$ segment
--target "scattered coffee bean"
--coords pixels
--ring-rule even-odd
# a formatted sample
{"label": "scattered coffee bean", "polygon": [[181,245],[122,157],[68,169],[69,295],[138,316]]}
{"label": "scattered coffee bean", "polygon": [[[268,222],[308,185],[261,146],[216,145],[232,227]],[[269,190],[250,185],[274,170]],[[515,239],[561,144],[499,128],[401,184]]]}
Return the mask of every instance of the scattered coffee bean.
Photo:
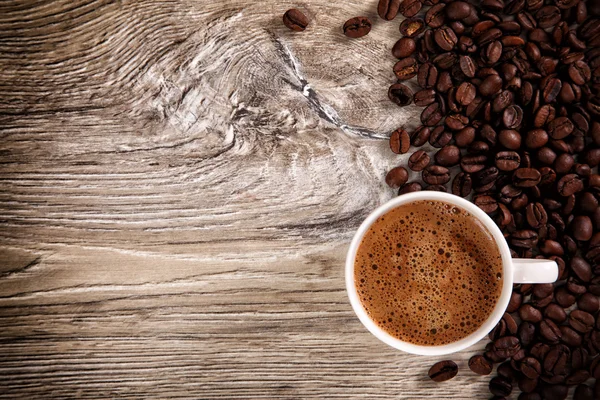
{"label": "scattered coffee bean", "polygon": [[296,9],[291,9],[286,11],[283,17],[283,22],[285,26],[294,31],[300,32],[305,30],[309,23],[308,19],[300,10]]}
{"label": "scattered coffee bean", "polygon": [[411,17],[413,18],[408,18],[402,21],[400,25],[400,33],[404,36],[409,38],[413,38],[423,32],[425,25],[423,19],[415,17]]}
{"label": "scattered coffee bean", "polygon": [[403,84],[397,83],[390,86],[388,92],[388,96],[390,100],[399,106],[405,106],[410,105],[413,99],[413,94],[412,90]]}
{"label": "scattered coffee bean", "polygon": [[414,39],[405,37],[398,40],[392,49],[392,53],[394,57],[399,58],[403,58],[411,56],[416,50],[416,43]]}
{"label": "scattered coffee bean", "polygon": [[419,150],[411,155],[408,162],[408,165],[410,169],[416,172],[421,171],[427,167],[430,163],[430,157],[424,150]]}
{"label": "scattered coffee bean", "polygon": [[428,374],[431,380],[437,382],[441,382],[446,381],[453,378],[457,375],[458,371],[458,367],[456,363],[450,360],[441,361],[433,365],[430,369]]}
{"label": "scattered coffee bean", "polygon": [[343,26],[343,31],[345,35],[351,38],[359,38],[364,36],[368,34],[371,30],[372,25],[370,20],[366,17],[360,17],[350,18]]}
{"label": "scattered coffee bean", "polygon": [[402,154],[407,153],[410,147],[410,136],[406,130],[399,128],[392,133],[390,137],[390,141],[389,142],[391,150],[396,154]]}
{"label": "scattered coffee bean", "polygon": [[390,170],[386,176],[385,180],[388,185],[389,186],[394,189],[397,189],[407,183],[408,179],[408,171],[404,167],[400,166]]}
{"label": "scattered coffee bean", "polygon": [[398,13],[399,7],[402,0],[380,0],[378,4],[377,10],[379,15],[382,19],[389,20],[393,20]]}
{"label": "scattered coffee bean", "polygon": [[482,355],[476,355],[471,357],[468,363],[469,368],[475,373],[481,375],[489,375],[493,368],[493,364]]}

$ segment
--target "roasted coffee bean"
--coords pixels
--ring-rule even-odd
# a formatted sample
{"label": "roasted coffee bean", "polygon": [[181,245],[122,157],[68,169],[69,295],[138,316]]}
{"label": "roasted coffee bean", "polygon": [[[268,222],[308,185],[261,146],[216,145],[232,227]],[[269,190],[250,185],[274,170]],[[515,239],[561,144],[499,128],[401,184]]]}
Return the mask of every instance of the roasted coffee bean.
{"label": "roasted coffee bean", "polygon": [[572,368],[576,370],[583,369],[588,369],[590,362],[589,354],[584,348],[580,347],[572,350]]}
{"label": "roasted coffee bean", "polygon": [[392,53],[394,57],[399,58],[399,59],[411,56],[416,50],[416,43],[414,39],[406,37],[403,37],[397,41],[394,45],[392,49]]}
{"label": "roasted coffee bean", "polygon": [[581,346],[582,342],[582,336],[573,329],[567,326],[561,326],[559,327],[562,336],[561,339],[562,342],[571,348]]}
{"label": "roasted coffee bean", "polygon": [[563,400],[567,398],[568,392],[568,387],[564,385],[545,385],[541,387],[540,393],[543,399],[554,400]]}
{"label": "roasted coffee bean", "polygon": [[553,164],[557,157],[556,153],[550,148],[548,147],[543,147],[538,150],[536,154],[538,161],[539,161],[544,164],[551,165]]}
{"label": "roasted coffee bean", "polygon": [[[509,129],[516,129],[520,127],[522,122],[523,116],[523,111],[520,106],[512,105],[505,109],[503,113],[502,120],[505,127]],[[520,140],[519,143],[520,146]],[[520,139],[520,134],[519,137]]]}
{"label": "roasted coffee bean", "polygon": [[542,338],[547,342],[551,344],[555,344],[559,342],[562,334],[559,328],[551,319],[545,319],[540,322],[539,327],[539,333]]}
{"label": "roasted coffee bean", "polygon": [[447,192],[447,191],[444,185],[428,185],[424,190],[432,191]]}
{"label": "roasted coffee bean", "polygon": [[467,18],[473,11],[472,7],[469,3],[461,1],[454,1],[447,4],[445,9],[447,17],[452,20],[461,20]]}
{"label": "roasted coffee bean", "polygon": [[562,196],[569,196],[575,193],[582,191],[584,187],[582,181],[577,175],[573,174],[569,174],[562,177],[557,183],[557,187],[558,193]]}
{"label": "roasted coffee bean", "polygon": [[536,332],[536,325],[528,321],[524,321],[520,323],[518,330],[518,336],[522,346],[527,347],[532,343],[535,338]]}
{"label": "roasted coffee bean", "polygon": [[489,375],[493,368],[493,364],[482,355],[475,355],[469,359],[468,365],[471,370],[475,373],[481,375]]}
{"label": "roasted coffee bean", "polygon": [[407,183],[408,179],[408,171],[404,167],[400,166],[390,170],[386,176],[385,180],[388,185],[389,186],[394,189],[397,189]]}
{"label": "roasted coffee bean", "polygon": [[409,57],[400,60],[395,64],[393,69],[396,76],[399,80],[405,80],[410,79],[417,75],[417,62],[414,57]]}
{"label": "roasted coffee bean", "polygon": [[573,400],[593,400],[596,398],[593,389],[589,386],[585,384],[579,384],[576,388],[574,394]]}
{"label": "roasted coffee bean", "polygon": [[552,346],[544,358],[542,367],[545,372],[550,375],[564,375],[567,371],[567,362],[570,355],[570,351],[568,347],[561,344],[556,344],[558,345]]}
{"label": "roasted coffee bean", "polygon": [[552,303],[547,306],[544,311],[544,315],[547,319],[548,318],[557,323],[561,323],[565,321],[566,321],[567,317],[566,313],[562,307],[556,304]]}
{"label": "roasted coffee bean", "polygon": [[439,68],[447,70],[451,68],[456,64],[457,60],[457,56],[455,53],[451,52],[447,52],[438,55],[433,58],[433,63]]}
{"label": "roasted coffee bean", "polygon": [[515,247],[528,249],[533,247],[537,244],[538,240],[538,236],[536,232],[531,230],[519,230],[512,234],[510,239],[510,243]]}
{"label": "roasted coffee bean", "polygon": [[516,198],[522,194],[522,189],[518,188],[513,185],[509,184],[507,184],[501,188],[499,196],[499,200],[505,204],[509,204],[512,200]]}
{"label": "roasted coffee bean", "polygon": [[482,61],[488,65],[492,65],[498,62],[502,54],[503,45],[501,41],[493,41],[485,46],[481,54]]}
{"label": "roasted coffee bean", "polygon": [[436,84],[436,90],[441,93],[446,93],[449,89],[453,87],[453,83],[450,75],[448,71],[443,71],[438,74],[438,80]]}
{"label": "roasted coffee bean", "polygon": [[441,361],[433,365],[429,370],[428,374],[431,379],[436,382],[442,382],[451,379],[456,376],[458,372],[458,368],[457,364],[450,360]]}
{"label": "roasted coffee bean", "polygon": [[473,197],[473,201],[478,207],[488,214],[490,214],[496,211],[498,207],[498,203],[493,197],[485,195],[478,195]]}
{"label": "roasted coffee bean", "polygon": [[519,395],[518,400],[530,400],[534,399],[537,400],[541,400],[541,396],[534,392],[539,384],[539,379],[530,379],[526,377],[521,377],[518,381],[518,386],[522,393]]}
{"label": "roasted coffee bean", "polygon": [[471,193],[472,187],[472,179],[470,174],[463,172],[459,172],[455,177],[453,181],[452,188],[452,193],[457,196],[466,197]]}
{"label": "roasted coffee bean", "polygon": [[577,301],[578,308],[582,311],[589,312],[587,313],[595,314],[600,308],[600,299],[596,296],[590,293],[584,293]]}
{"label": "roasted coffee bean", "polygon": [[434,28],[438,28],[442,26],[445,21],[445,4],[441,3],[432,6],[425,14],[425,22],[429,27]]}
{"label": "roasted coffee bean", "polygon": [[596,357],[592,363],[590,367],[590,372],[593,378],[597,380],[600,380],[600,357]]}
{"label": "roasted coffee bean", "polygon": [[415,93],[413,98],[416,105],[420,107],[425,107],[435,102],[436,100],[436,94],[434,90],[430,89],[425,89],[419,91]]}
{"label": "roasted coffee bean", "polygon": [[542,243],[539,247],[541,253],[547,256],[550,255],[564,256],[564,250],[562,246],[557,242],[553,240],[546,240],[542,242],[540,243]]}
{"label": "roasted coffee bean", "polygon": [[[565,382],[569,386],[582,384],[583,382],[587,381],[590,377],[590,373],[586,370],[577,370],[569,375],[566,379]],[[582,345],[581,344],[581,340],[578,346]],[[567,328],[568,330],[568,327],[564,327]]]}
{"label": "roasted coffee bean", "polygon": [[445,120],[445,125],[450,129],[454,131],[457,131],[462,129],[466,127],[469,122],[468,118],[461,114],[455,113],[448,115]]}
{"label": "roasted coffee bean", "polygon": [[474,85],[468,82],[464,82],[460,85],[459,85],[455,94],[456,100],[460,104],[465,106],[471,104],[475,98],[477,93],[476,89]]}
{"label": "roasted coffee bean", "polygon": [[309,23],[308,19],[300,10],[296,9],[287,10],[283,16],[283,22],[285,26],[294,31],[300,32],[305,30]]}
{"label": "roasted coffee bean", "polygon": [[[476,155],[486,154],[489,150],[489,146],[486,142],[479,140],[477,140],[473,142],[468,146],[467,151],[469,154]],[[483,156],[485,161],[486,159],[487,161],[487,157]]]}
{"label": "roasted coffee bean", "polygon": [[422,3],[418,0],[405,0],[400,4],[399,9],[399,13],[403,15],[405,17],[412,17],[418,13],[421,9],[422,7]]}
{"label": "roasted coffee bean", "polygon": [[478,185],[483,186],[490,184],[496,181],[499,173],[497,167],[488,167],[474,174],[474,180]]}
{"label": "roasted coffee bean", "polygon": [[512,389],[512,384],[505,378],[499,376],[492,378],[489,384],[489,389],[491,393],[497,396],[502,396],[506,397],[511,395]]}
{"label": "roasted coffee bean", "polygon": [[[521,305],[522,303],[522,296],[519,292],[513,291],[507,308],[507,312],[511,313],[517,311]],[[499,205],[500,207],[504,207],[504,205],[500,204]],[[522,338],[520,338],[522,342],[523,342]]]}
{"label": "roasted coffee bean", "polygon": [[541,180],[541,175],[539,171],[535,169],[531,168],[519,168],[514,172],[513,177],[513,182],[516,187],[523,187],[521,188],[531,187],[537,185]]}
{"label": "roasted coffee bean", "polygon": [[501,357],[506,358],[511,357],[519,351],[521,347],[519,339],[515,336],[504,336],[494,341],[493,348],[494,352]]}
{"label": "roasted coffee bean", "polygon": [[565,174],[569,172],[573,167],[575,163],[575,160],[573,156],[567,153],[563,153],[556,158],[554,165],[556,173],[561,174]]}
{"label": "roasted coffee bean", "polygon": [[428,126],[434,126],[439,123],[443,116],[439,103],[435,102],[428,106],[422,111],[421,116],[421,121],[423,125]]}
{"label": "roasted coffee bean", "polygon": [[380,0],[378,4],[377,10],[380,17],[385,20],[393,20],[396,16],[398,12],[399,6],[402,0]]}
{"label": "roasted coffee bean", "polygon": [[362,16],[349,19],[343,26],[343,31],[345,35],[351,38],[358,38],[362,37],[366,35],[370,32],[372,26],[371,21],[366,17]]}
{"label": "roasted coffee bean", "polygon": [[585,333],[589,332],[593,329],[595,322],[594,317],[590,314],[584,311],[578,310],[573,310],[569,316],[568,322],[571,327],[577,331],[581,333]]}
{"label": "roasted coffee bean", "polygon": [[535,14],[536,18],[538,22],[538,26],[542,29],[549,28],[555,26],[559,22],[561,18],[561,14],[560,9],[554,6],[544,6],[538,10]]}
{"label": "roasted coffee bean", "polygon": [[585,61],[579,60],[569,65],[568,72],[570,78],[574,84],[579,85],[583,85],[587,83],[591,78],[591,71],[589,67]]}
{"label": "roasted coffee bean", "polygon": [[474,140],[476,136],[475,128],[471,127],[466,127],[454,134],[455,144],[460,148],[464,148],[471,144]]}
{"label": "roasted coffee bean", "polygon": [[410,135],[411,137],[411,144],[416,147],[419,147],[426,143],[429,139],[431,132],[430,128],[425,126],[420,126]]}
{"label": "roasted coffee bean", "polygon": [[457,45],[458,39],[456,35],[453,30],[449,27],[442,27],[435,30],[434,35],[434,39],[437,45],[442,49],[446,51],[450,51]]}
{"label": "roasted coffee bean", "polygon": [[502,79],[497,75],[490,75],[484,79],[481,83],[478,88],[479,91],[482,96],[492,96],[499,92],[502,88]]}
{"label": "roasted coffee bean", "polygon": [[593,234],[593,228],[591,219],[587,216],[576,216],[571,223],[571,228],[573,236],[576,240],[582,241],[586,241],[590,240]]}
{"label": "roasted coffee bean", "polygon": [[574,131],[574,126],[571,120],[567,117],[558,117],[548,123],[547,127],[549,136],[555,139],[562,139],[570,135]]}
{"label": "roasted coffee bean", "polygon": [[509,129],[501,130],[498,136],[498,140],[501,145],[506,148],[512,150],[518,150],[521,145],[521,135],[515,130]]}
{"label": "roasted coffee bean", "polygon": [[576,280],[572,277],[569,277],[565,286],[568,291],[576,296],[578,296],[586,292],[586,286]]}
{"label": "roasted coffee bean", "polygon": [[555,77],[551,75],[546,77],[542,80],[541,85],[543,100],[547,103],[552,103],[558,96],[562,88],[562,81]]}
{"label": "roasted coffee bean", "polygon": [[502,171],[512,171],[518,168],[521,162],[521,158],[517,152],[511,151],[503,151],[496,154],[495,159],[495,164],[498,169]]}
{"label": "roasted coffee bean", "polygon": [[583,282],[589,282],[592,278],[592,269],[589,263],[582,257],[576,256],[571,259],[569,267],[572,272],[577,278]]}
{"label": "roasted coffee bean", "polygon": [[432,146],[437,148],[441,148],[446,145],[450,142],[452,138],[452,134],[445,130],[443,126],[439,126],[433,129],[429,138],[429,142]]}
{"label": "roasted coffee bean", "polygon": [[475,63],[472,58],[468,55],[460,55],[459,60],[459,65],[461,70],[465,76],[471,78],[475,77],[476,71],[477,73],[477,68]]}
{"label": "roasted coffee bean", "polygon": [[533,123],[536,128],[540,128],[544,126],[555,118],[555,108],[547,104],[542,106],[535,112],[534,119]]}
{"label": "roasted coffee bean", "polygon": [[460,149],[453,145],[446,145],[440,150],[435,154],[435,160],[437,164],[446,167],[451,167],[457,165],[460,161]]}
{"label": "roasted coffee bean", "polygon": [[420,191],[422,190],[422,186],[420,183],[416,182],[411,182],[413,183],[408,183],[401,187],[398,192],[398,195],[400,195],[408,193]]}
{"label": "roasted coffee bean", "polygon": [[411,89],[404,85],[399,83],[391,85],[388,91],[388,96],[390,100],[399,106],[406,106],[412,103],[413,93]]}
{"label": "roasted coffee bean", "polygon": [[438,77],[438,71],[436,67],[431,63],[423,63],[418,69],[417,80],[419,85],[423,88],[429,89],[433,88],[436,84]]}
{"label": "roasted coffee bean", "polygon": [[389,142],[391,150],[396,154],[402,154],[407,153],[410,147],[410,136],[407,131],[402,128],[399,128],[392,133],[390,137],[390,141]]}
{"label": "roasted coffee bean", "polygon": [[537,379],[540,375],[542,371],[542,367],[540,363],[536,358],[532,357],[526,357],[521,361],[520,366],[520,370],[523,375],[530,379]]}
{"label": "roasted coffee bean", "polygon": [[432,165],[423,170],[422,175],[423,181],[431,185],[443,185],[449,182],[450,176],[448,169],[444,167],[435,165]]}
{"label": "roasted coffee bean", "polygon": [[525,146],[530,149],[536,149],[544,146],[548,141],[548,135],[546,131],[542,129],[534,129],[527,132],[525,139]]}
{"label": "roasted coffee bean", "polygon": [[526,211],[526,218],[528,223],[532,228],[537,229],[547,224],[548,220],[547,212],[545,210],[542,204],[538,202],[534,203],[531,203],[527,206]]}
{"label": "roasted coffee bean", "polygon": [[430,157],[425,151],[419,150],[411,155],[408,161],[408,165],[410,169],[416,172],[422,171],[424,169],[429,165],[430,161]]}
{"label": "roasted coffee bean", "polygon": [[576,297],[572,294],[563,286],[564,287],[559,287],[555,292],[555,299],[558,304],[564,308],[567,308],[572,306],[576,301]]}
{"label": "roasted coffee bean", "polygon": [[600,149],[591,149],[586,152],[584,160],[592,168],[598,166],[600,163]]}
{"label": "roasted coffee bean", "polygon": [[524,304],[519,310],[519,314],[520,318],[524,321],[528,321],[533,323],[537,323],[541,321],[542,319],[542,313],[537,309],[529,304]]}
{"label": "roasted coffee bean", "polygon": [[417,36],[422,33],[425,28],[425,24],[422,18],[415,17],[411,17],[413,18],[408,18],[402,21],[400,25],[400,33],[404,36],[409,38],[413,38]]}

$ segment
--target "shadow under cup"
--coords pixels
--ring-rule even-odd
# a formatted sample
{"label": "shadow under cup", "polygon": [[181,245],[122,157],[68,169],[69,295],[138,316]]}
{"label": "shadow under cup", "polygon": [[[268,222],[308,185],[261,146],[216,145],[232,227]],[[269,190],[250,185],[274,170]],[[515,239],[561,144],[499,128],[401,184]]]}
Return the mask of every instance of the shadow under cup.
{"label": "shadow under cup", "polygon": [[[393,199],[373,211],[361,225],[352,240],[347,256],[345,274],[347,292],[352,306],[359,319],[372,334],[385,343],[395,348],[409,353],[421,355],[441,355],[453,353],[469,347],[485,337],[496,325],[502,317],[508,305],[512,293],[514,269],[512,259],[508,245],[502,233],[493,220],[484,212],[472,203],[460,197],[448,193],[429,191],[421,191],[400,196]],[[449,344],[428,346],[418,345],[401,340],[392,336],[382,329],[369,317],[360,300],[355,283],[354,266],[358,249],[364,236],[373,223],[380,217],[396,207],[418,201],[428,201],[426,200],[442,202],[456,206],[468,212],[485,226],[494,238],[502,259],[502,288],[500,296],[492,312],[478,329],[464,338]]]}

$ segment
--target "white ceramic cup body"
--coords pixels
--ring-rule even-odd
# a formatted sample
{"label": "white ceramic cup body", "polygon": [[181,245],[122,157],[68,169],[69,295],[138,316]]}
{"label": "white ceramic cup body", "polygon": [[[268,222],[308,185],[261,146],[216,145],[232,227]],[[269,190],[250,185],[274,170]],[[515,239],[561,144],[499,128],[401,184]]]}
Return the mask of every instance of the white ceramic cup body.
{"label": "white ceramic cup body", "polygon": [[[485,337],[496,325],[502,317],[509,303],[514,282],[546,283],[555,281],[558,276],[558,267],[556,263],[548,260],[512,259],[508,245],[502,233],[491,218],[474,204],[460,197],[446,193],[434,191],[420,191],[399,196],[389,201],[371,213],[361,225],[353,238],[347,255],[345,272],[346,286],[350,302],[359,319],[372,334],[385,343],[397,349],[410,353],[422,355],[441,355],[453,353],[464,349],[474,344]],[[491,314],[483,324],[473,333],[455,342],[449,344],[436,346],[423,346],[410,343],[397,339],[386,332],[375,323],[367,314],[359,298],[355,282],[354,265],[357,252],[363,237],[373,223],[380,217],[398,206],[422,200],[430,200],[443,202],[457,206],[468,212],[483,223],[495,240],[501,255],[503,267],[503,284],[501,294],[497,303]]]}

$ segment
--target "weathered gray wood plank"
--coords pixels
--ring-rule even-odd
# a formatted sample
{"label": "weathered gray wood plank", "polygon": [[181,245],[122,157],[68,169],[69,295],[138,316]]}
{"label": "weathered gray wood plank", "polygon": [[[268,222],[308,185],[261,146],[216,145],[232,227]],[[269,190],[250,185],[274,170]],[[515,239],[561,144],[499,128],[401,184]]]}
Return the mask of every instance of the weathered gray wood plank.
{"label": "weathered gray wood plank", "polygon": [[[452,383],[434,384],[425,377],[428,367],[438,359],[406,355],[381,344],[358,323],[346,298],[343,276],[344,257],[351,235],[369,211],[394,194],[382,184],[385,171],[399,162],[381,139],[400,124],[414,125],[415,106],[401,110],[388,102],[385,91],[392,80],[390,49],[398,35],[398,22],[386,23],[375,18],[375,1],[351,1],[340,4],[317,0],[296,4],[280,1],[60,1],[3,1],[0,6],[0,348],[0,398],[403,398],[487,398],[487,379],[474,376],[465,366],[471,350],[458,355],[462,371]],[[377,22],[369,37],[349,42],[339,30],[345,20],[357,15],[369,15]],[[312,19],[309,30],[293,35],[280,24],[281,14],[292,5],[303,8]]]}

